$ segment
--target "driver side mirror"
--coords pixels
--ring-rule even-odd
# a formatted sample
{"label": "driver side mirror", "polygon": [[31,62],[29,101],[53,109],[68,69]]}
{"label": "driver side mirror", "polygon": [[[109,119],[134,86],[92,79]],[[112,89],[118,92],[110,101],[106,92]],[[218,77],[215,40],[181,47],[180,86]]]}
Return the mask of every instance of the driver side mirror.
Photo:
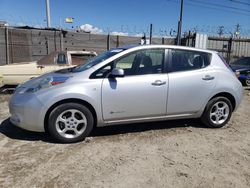
{"label": "driver side mirror", "polygon": [[115,68],[113,69],[112,70],[110,76],[113,77],[124,77],[125,76],[124,71],[124,70],[119,68]]}

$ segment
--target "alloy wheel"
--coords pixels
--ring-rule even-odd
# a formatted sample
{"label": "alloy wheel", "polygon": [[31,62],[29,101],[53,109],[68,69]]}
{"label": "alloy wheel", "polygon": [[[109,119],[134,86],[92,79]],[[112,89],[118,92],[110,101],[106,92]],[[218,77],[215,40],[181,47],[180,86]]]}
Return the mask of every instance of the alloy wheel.
{"label": "alloy wheel", "polygon": [[71,109],[64,111],[60,114],[59,115],[56,120],[56,131],[62,136],[66,138],[75,138],[81,135],[85,130],[87,126],[87,119],[85,115],[80,111],[76,109]]}
{"label": "alloy wheel", "polygon": [[223,101],[219,101],[215,103],[212,107],[210,111],[210,119],[214,124],[219,125],[223,124],[228,118],[230,113],[230,109],[227,103]]}

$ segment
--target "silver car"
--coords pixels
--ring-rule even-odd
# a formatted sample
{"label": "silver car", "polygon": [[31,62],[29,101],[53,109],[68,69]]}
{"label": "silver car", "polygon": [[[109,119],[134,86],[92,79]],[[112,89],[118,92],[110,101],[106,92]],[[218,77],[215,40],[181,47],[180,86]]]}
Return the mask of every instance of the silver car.
{"label": "silver car", "polygon": [[24,129],[40,132],[47,132],[58,141],[66,143],[81,141],[88,136],[93,128],[110,125],[186,118],[200,118],[206,126],[216,128],[224,126],[230,119],[232,112],[236,110],[242,100],[242,86],[234,74],[217,52],[184,47],[160,45],[145,45],[143,46],[132,46],[114,49],[99,55],[85,64],[43,75],[18,86],[10,101],[9,105],[11,116],[10,121],[15,125]]}

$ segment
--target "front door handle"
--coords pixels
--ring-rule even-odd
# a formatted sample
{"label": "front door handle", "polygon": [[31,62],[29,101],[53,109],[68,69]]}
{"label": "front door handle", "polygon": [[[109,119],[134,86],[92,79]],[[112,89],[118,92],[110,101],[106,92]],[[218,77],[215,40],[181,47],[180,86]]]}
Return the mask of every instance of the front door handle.
{"label": "front door handle", "polygon": [[152,83],[152,85],[157,86],[165,85],[166,83],[166,81],[156,80],[156,81]]}
{"label": "front door handle", "polygon": [[208,75],[207,75],[206,76],[202,78],[202,79],[207,81],[212,80],[216,77]]}

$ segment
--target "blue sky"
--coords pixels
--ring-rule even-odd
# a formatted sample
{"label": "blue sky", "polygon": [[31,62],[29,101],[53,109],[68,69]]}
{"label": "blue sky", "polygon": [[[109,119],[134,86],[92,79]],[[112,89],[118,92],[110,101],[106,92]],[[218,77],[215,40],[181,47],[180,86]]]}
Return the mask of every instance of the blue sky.
{"label": "blue sky", "polygon": [[[95,27],[96,31],[107,33],[113,31],[127,33],[132,35],[144,32],[148,33],[150,22],[154,27],[154,35],[162,35],[169,34],[171,30],[176,30],[179,17],[180,0],[102,0],[50,0],[52,23],[52,27],[60,27],[60,19],[61,21],[61,26],[68,28],[80,26],[85,24],[89,24]],[[235,30],[235,25],[239,23],[241,27],[241,34],[250,36],[250,0],[226,0],[220,0],[216,1],[208,0],[184,0],[183,31],[194,30],[205,33],[216,33],[219,26],[224,26],[226,34]],[[12,25],[26,25],[42,27],[46,27],[46,21],[45,0],[0,0],[0,20],[6,20]],[[65,17],[74,17],[74,24],[65,24]]]}

